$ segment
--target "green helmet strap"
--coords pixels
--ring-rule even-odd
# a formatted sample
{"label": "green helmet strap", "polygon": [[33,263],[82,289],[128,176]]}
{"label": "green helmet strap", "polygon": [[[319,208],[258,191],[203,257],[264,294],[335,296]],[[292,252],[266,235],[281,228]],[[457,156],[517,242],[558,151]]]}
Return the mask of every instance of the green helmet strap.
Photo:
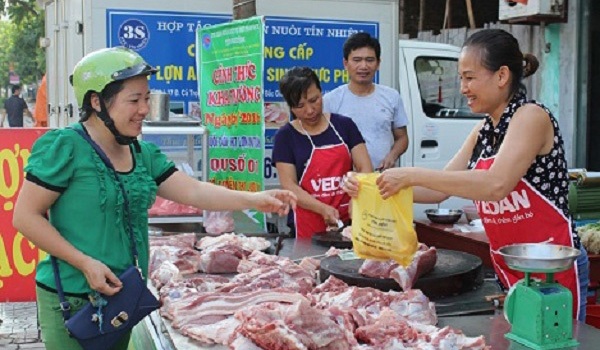
{"label": "green helmet strap", "polygon": [[114,136],[117,142],[122,145],[129,145],[133,143],[137,138],[126,136],[120,133],[116,127],[113,120],[108,113],[108,110],[102,98],[99,98],[100,106],[100,110],[97,114],[102,121],[103,121],[105,125]]}

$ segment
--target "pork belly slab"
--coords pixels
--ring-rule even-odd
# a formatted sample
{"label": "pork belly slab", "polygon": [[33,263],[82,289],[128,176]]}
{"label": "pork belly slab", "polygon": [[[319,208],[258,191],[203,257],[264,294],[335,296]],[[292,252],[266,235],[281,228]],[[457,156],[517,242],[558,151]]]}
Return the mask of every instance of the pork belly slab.
{"label": "pork belly slab", "polygon": [[223,319],[241,309],[254,305],[262,303],[270,302],[293,303],[301,299],[305,299],[301,294],[279,290],[256,290],[256,291],[240,293],[224,293],[216,292],[200,293],[193,295],[189,295],[171,304],[174,309],[170,312],[173,316],[172,327],[179,328],[192,324],[207,324],[212,322],[216,319]]}

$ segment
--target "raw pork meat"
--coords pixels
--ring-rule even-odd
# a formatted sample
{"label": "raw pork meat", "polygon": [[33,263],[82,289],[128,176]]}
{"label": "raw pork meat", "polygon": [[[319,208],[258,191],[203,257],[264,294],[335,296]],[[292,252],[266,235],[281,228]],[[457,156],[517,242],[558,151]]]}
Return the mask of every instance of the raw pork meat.
{"label": "raw pork meat", "polygon": [[238,311],[234,316],[241,322],[237,331],[263,349],[282,350],[324,349],[341,350],[349,350],[358,345],[353,335],[349,334],[332,319],[332,315],[326,310],[321,310],[314,308],[305,300],[301,300],[291,306],[277,303],[268,303]]}
{"label": "raw pork meat", "polygon": [[227,232],[233,232],[235,229],[235,223],[233,217],[233,212],[229,211],[204,211],[203,217],[203,221],[204,227],[207,233],[214,234],[221,234]]}
{"label": "raw pork meat", "polygon": [[198,267],[200,271],[207,273],[233,273],[237,272],[238,265],[244,258],[250,254],[250,251],[245,250],[238,245],[226,242],[222,242],[224,243],[212,245],[201,251],[200,255],[200,259]]}
{"label": "raw pork meat", "polygon": [[433,269],[437,261],[437,252],[435,247],[428,247],[424,244],[420,243],[418,249],[409,265],[405,267],[397,263],[393,260],[384,261],[366,260],[359,270],[359,273],[366,276],[378,278],[393,278],[400,286],[405,291],[410,290],[419,277],[427,273]]}
{"label": "raw pork meat", "polygon": [[214,245],[219,245],[225,243],[233,244],[237,245],[246,250],[251,251],[257,250],[261,251],[265,250],[270,247],[271,243],[263,237],[248,237],[240,234],[228,233],[212,237],[204,237],[199,240],[196,244],[196,248],[202,250]]}

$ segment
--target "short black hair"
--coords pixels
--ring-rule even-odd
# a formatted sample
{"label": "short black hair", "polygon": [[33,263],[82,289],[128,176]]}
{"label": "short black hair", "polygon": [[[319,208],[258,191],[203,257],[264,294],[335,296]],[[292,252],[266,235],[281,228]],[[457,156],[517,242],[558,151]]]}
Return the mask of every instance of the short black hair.
{"label": "short black hair", "polygon": [[379,42],[377,38],[373,37],[368,33],[364,32],[359,32],[351,35],[345,42],[343,46],[343,55],[345,60],[347,60],[351,52],[358,49],[366,47],[372,48],[375,52],[377,61],[380,61],[381,53],[381,47]]}
{"label": "short black hair", "polygon": [[19,90],[21,90],[21,86],[18,84],[13,84],[11,88],[12,94],[14,94]]}
{"label": "short black hair", "polygon": [[290,108],[296,107],[304,95],[305,97],[308,90],[312,84],[315,84],[319,91],[322,91],[321,88],[320,82],[315,72],[309,67],[304,66],[302,67],[294,67],[287,71],[281,79],[279,83],[279,89],[285,100]]}

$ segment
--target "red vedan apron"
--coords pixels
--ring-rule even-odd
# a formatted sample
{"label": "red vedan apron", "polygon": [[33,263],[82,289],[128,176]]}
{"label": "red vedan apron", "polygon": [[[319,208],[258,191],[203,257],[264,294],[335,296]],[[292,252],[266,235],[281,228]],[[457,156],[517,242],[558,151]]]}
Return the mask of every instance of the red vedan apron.
{"label": "red vedan apron", "polygon": [[[348,206],[351,198],[341,189],[342,182],[348,171],[352,170],[352,161],[349,149],[331,122],[328,122],[340,140],[339,144],[316,147],[308,133],[304,131],[312,145],[312,151],[298,185],[309,194],[319,201],[336,208],[340,215],[340,220],[345,221],[349,219]],[[314,233],[325,231],[327,227],[322,215],[302,208],[298,206],[295,211],[295,220],[296,238],[301,239],[311,238]]]}
{"label": "red vedan apron", "polygon": [[[515,188],[502,200],[498,202],[475,201],[480,216],[490,243],[490,252],[495,271],[504,285],[510,287],[524,277],[524,273],[509,269],[498,251],[502,246],[520,243],[536,243],[545,242],[573,247],[571,224],[559,209],[550,202],[525,180],[521,179]],[[578,318],[579,304],[579,284],[577,276],[577,265],[575,261],[572,268],[563,272],[555,273],[555,280],[565,287],[569,288],[573,295],[573,310],[574,318]],[[474,168],[488,170],[494,162],[494,158],[480,158]],[[535,277],[545,280],[545,276],[541,274],[530,274]]]}

